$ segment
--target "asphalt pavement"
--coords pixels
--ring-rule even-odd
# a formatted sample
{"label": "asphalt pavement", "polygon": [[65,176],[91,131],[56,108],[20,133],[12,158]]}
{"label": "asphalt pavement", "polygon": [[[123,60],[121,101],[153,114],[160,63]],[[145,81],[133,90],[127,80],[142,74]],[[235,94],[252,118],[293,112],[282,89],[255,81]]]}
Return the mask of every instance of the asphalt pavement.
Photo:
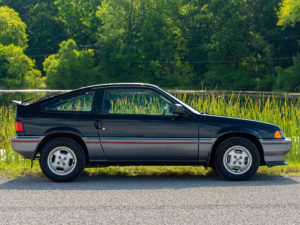
{"label": "asphalt pavement", "polygon": [[224,181],[217,177],[120,177],[88,177],[84,176],[71,183],[54,183],[42,177],[23,177],[12,179],[0,178],[0,224],[105,224],[109,225],[118,224],[160,224],[180,225],[187,224],[265,224],[300,224],[300,177],[268,177],[256,176],[249,181],[239,182]]}

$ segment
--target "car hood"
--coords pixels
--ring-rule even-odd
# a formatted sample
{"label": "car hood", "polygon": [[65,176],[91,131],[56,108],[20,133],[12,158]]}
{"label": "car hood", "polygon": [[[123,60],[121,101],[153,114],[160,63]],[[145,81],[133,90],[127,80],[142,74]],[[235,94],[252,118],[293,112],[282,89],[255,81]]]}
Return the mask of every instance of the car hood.
{"label": "car hood", "polygon": [[269,123],[252,120],[232,117],[206,114],[197,115],[199,123],[200,135],[201,137],[201,133],[205,134],[205,129],[210,131],[207,134],[216,137],[218,137],[224,134],[232,132],[237,132],[250,133],[258,138],[273,138],[275,130],[282,130],[278,126]]}

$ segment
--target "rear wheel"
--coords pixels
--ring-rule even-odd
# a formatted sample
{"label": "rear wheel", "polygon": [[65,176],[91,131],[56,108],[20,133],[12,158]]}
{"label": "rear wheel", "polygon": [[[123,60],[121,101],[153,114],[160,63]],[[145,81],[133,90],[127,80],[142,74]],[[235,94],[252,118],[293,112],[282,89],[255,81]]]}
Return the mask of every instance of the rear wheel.
{"label": "rear wheel", "polygon": [[231,180],[241,181],[242,180],[246,180],[253,176],[256,172],[259,166],[260,162],[260,156],[257,148],[252,142],[247,139],[239,137],[235,137],[224,140],[218,147],[215,156],[215,167],[217,171],[220,175],[226,179]]}
{"label": "rear wheel", "polygon": [[82,172],[85,166],[86,158],[83,150],[81,146],[76,142],[72,139],[66,138],[58,138],[52,140],[46,144],[43,148],[41,152],[41,156],[39,162],[40,162],[40,166],[45,176],[53,181],[58,182],[63,182],[72,180],[78,177]]}

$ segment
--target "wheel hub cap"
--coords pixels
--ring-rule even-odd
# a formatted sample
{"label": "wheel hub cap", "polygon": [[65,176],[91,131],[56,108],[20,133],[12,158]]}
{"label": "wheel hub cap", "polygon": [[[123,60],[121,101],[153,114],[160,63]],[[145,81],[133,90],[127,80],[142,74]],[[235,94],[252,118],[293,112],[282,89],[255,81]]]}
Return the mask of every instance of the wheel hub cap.
{"label": "wheel hub cap", "polygon": [[248,149],[242,146],[232,146],[225,152],[223,160],[223,163],[227,171],[231,173],[231,174],[235,174],[238,175],[246,173],[250,168],[252,164],[252,158],[251,154]]}
{"label": "wheel hub cap", "polygon": [[66,175],[72,172],[75,168],[77,161],[76,156],[72,149],[69,148],[64,146],[60,146],[55,148],[49,153],[48,158],[47,160],[49,169],[54,173],[58,175]]}

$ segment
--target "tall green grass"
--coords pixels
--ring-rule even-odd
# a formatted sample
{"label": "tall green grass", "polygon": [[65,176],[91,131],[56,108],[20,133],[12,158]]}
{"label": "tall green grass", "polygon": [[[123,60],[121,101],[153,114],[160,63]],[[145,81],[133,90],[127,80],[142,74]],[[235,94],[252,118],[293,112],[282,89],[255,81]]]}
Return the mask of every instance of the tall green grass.
{"label": "tall green grass", "polygon": [[[292,150],[286,157],[287,162],[300,163],[300,142],[299,138],[300,116],[300,99],[296,100],[292,100],[285,98],[279,98],[273,97],[261,98],[243,97],[233,94],[229,96],[222,95],[216,96],[176,95],[176,96],[196,109],[207,113],[237,117],[262,121],[272,123],[280,126],[287,137],[291,137],[293,141]],[[15,114],[13,107],[6,107],[2,106],[0,109],[0,146],[1,150],[0,165],[3,166],[20,165],[18,166],[30,165],[29,160],[25,160],[20,156],[12,151],[10,140],[11,137],[15,136],[14,122]],[[116,108],[120,107],[119,105],[115,105]]]}
{"label": "tall green grass", "polygon": [[2,166],[6,166],[23,167],[24,165],[28,166],[30,165],[30,161],[25,159],[21,156],[13,151],[11,145],[10,138],[15,136],[15,129],[14,125],[15,119],[15,111],[12,106],[6,107],[7,106],[3,106],[1,107],[0,108],[0,170]]}
{"label": "tall green grass", "polygon": [[214,114],[230,116],[261,121],[275,124],[281,127],[286,137],[290,137],[293,142],[291,152],[286,157],[287,162],[300,162],[300,99],[294,99],[270,97],[265,98],[241,97],[241,96],[232,94],[228,96],[223,95],[215,96],[212,95],[208,96],[189,96],[185,95],[176,96],[199,111],[206,112],[210,114]]}

